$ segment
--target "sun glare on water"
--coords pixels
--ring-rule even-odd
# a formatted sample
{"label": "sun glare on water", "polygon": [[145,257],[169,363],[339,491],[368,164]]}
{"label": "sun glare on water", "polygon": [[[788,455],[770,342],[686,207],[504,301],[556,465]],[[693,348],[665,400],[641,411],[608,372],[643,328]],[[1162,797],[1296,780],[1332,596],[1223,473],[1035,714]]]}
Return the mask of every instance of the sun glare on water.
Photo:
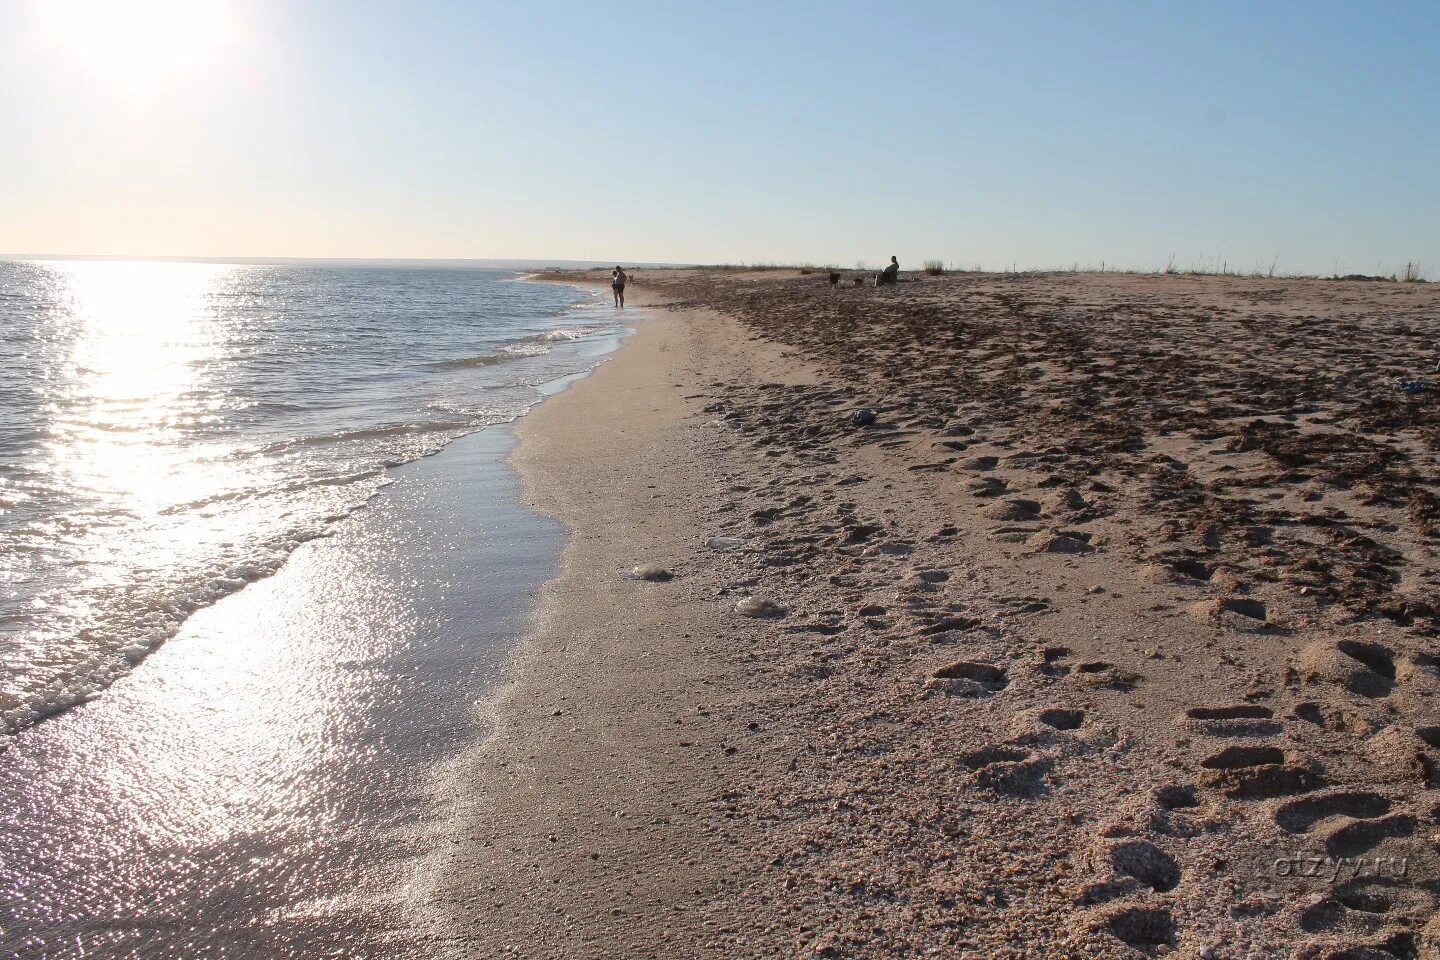
{"label": "sun glare on water", "polygon": [[225,43],[233,27],[229,5],[215,0],[47,0],[37,6],[39,32],[49,48],[74,68],[93,75],[98,80],[119,89],[142,89],[160,82],[180,80],[210,64]]}

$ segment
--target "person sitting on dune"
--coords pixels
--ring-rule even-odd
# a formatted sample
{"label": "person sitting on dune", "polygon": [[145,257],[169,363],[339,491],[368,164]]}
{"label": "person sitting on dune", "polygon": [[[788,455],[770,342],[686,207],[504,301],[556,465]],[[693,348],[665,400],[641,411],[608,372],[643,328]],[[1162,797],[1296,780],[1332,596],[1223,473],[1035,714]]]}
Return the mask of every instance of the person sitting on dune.
{"label": "person sitting on dune", "polygon": [[896,284],[898,277],[899,267],[897,258],[892,255],[890,264],[886,266],[882,272],[876,276],[876,286]]}

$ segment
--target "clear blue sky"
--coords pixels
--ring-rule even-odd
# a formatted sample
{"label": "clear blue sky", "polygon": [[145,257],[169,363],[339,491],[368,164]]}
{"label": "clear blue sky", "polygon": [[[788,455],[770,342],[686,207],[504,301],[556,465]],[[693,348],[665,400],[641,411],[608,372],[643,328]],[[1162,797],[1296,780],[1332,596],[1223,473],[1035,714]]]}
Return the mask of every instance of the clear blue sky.
{"label": "clear blue sky", "polygon": [[333,0],[133,0],[0,0],[0,251],[203,256],[556,257],[633,261],[870,261],[935,257],[961,264],[1158,266],[1168,258],[1309,271],[1393,271],[1418,258],[1440,275],[1440,3],[761,3],[357,2]]}

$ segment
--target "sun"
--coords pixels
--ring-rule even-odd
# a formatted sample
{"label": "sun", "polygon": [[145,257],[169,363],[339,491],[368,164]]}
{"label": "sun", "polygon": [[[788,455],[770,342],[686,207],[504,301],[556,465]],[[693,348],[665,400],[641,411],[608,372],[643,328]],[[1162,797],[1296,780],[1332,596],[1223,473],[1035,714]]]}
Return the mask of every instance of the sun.
{"label": "sun", "polygon": [[229,5],[221,0],[46,0],[37,6],[40,31],[55,56],[101,83],[116,89],[142,89],[162,83],[179,81],[211,64],[227,40],[232,27]]}

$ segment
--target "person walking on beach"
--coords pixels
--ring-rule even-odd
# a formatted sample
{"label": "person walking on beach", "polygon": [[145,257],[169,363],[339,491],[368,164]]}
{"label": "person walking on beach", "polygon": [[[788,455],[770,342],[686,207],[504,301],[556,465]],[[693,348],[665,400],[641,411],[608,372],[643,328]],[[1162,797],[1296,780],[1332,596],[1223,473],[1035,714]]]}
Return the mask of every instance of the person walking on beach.
{"label": "person walking on beach", "polygon": [[616,307],[624,308],[625,303],[624,295],[625,288],[628,278],[623,269],[617,264],[612,273],[612,291],[614,298],[614,303]]}

